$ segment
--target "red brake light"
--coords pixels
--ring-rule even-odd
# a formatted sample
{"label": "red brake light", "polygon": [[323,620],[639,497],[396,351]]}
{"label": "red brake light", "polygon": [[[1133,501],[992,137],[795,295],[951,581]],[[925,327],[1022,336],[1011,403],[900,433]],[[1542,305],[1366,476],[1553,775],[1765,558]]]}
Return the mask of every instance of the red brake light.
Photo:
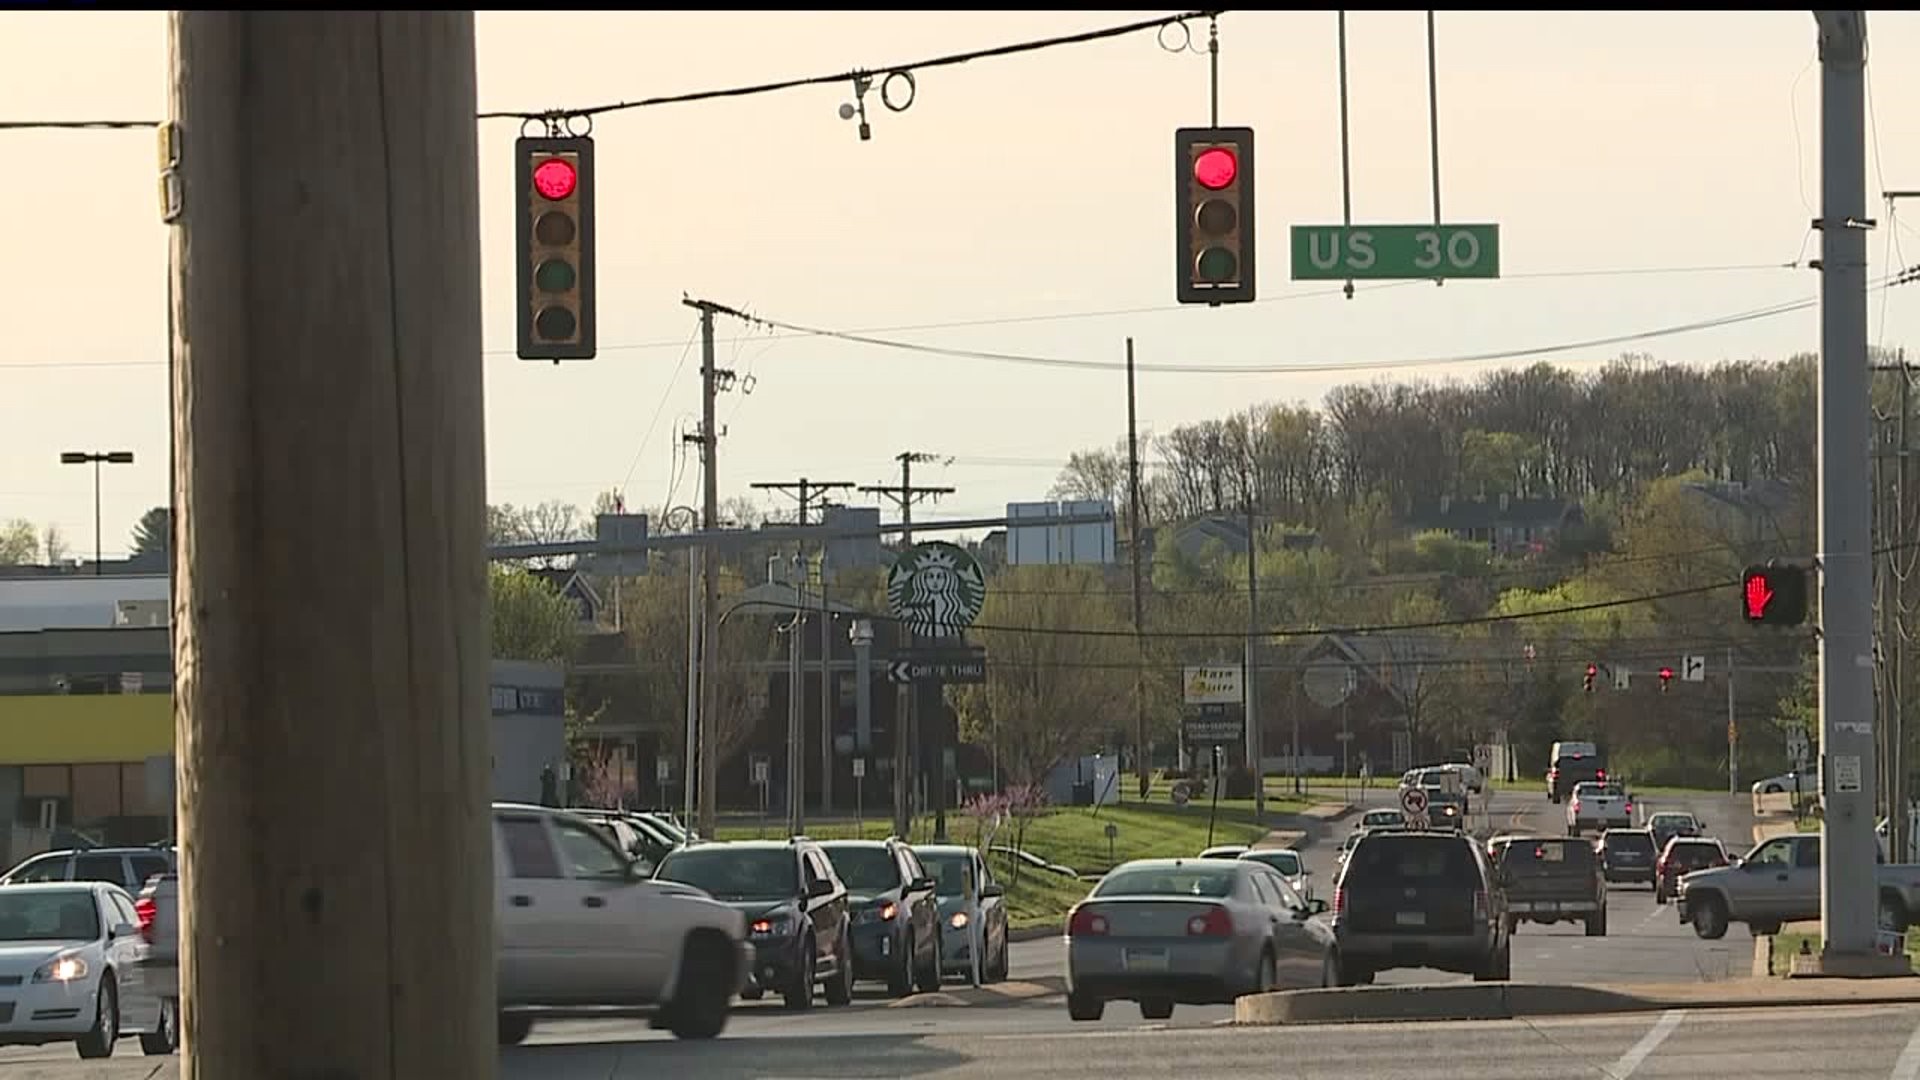
{"label": "red brake light", "polygon": [[1605,781],[1607,774],[1605,769],[1598,769],[1596,772],[1596,777],[1598,780]]}
{"label": "red brake light", "polygon": [[139,925],[139,929],[142,936],[149,944],[153,944],[154,934],[154,926],[157,915],[157,904],[150,896],[136,899],[134,906]]}
{"label": "red brake light", "polygon": [[1223,906],[1211,906],[1204,914],[1192,916],[1187,923],[1187,933],[1191,936],[1207,936],[1226,937],[1232,935],[1233,925],[1231,917]]}
{"label": "red brake light", "polygon": [[1088,910],[1075,909],[1070,918],[1068,929],[1068,936],[1103,936],[1109,933],[1109,923],[1105,916]]}

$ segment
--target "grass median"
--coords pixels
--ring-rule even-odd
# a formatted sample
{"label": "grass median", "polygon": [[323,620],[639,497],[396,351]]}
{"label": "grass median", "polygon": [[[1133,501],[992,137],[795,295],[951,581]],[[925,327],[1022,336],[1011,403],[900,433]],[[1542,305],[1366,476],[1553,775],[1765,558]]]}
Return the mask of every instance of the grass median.
{"label": "grass median", "polygon": [[[1791,970],[1792,958],[1800,953],[1803,946],[1811,953],[1817,955],[1822,949],[1822,935],[1815,933],[1782,932],[1774,936],[1770,959],[1770,974],[1780,977],[1787,976]],[[1910,963],[1920,962],[1920,926],[1908,931],[1905,938],[1905,952]]]}
{"label": "grass median", "polygon": [[[991,841],[994,846],[1019,844],[1024,851],[1084,875],[1096,875],[1131,859],[1193,856],[1208,846],[1211,803],[1197,799],[1179,807],[1171,802],[1169,783],[1156,782],[1147,802],[1135,800],[1102,807],[1053,807],[1027,824],[1023,837],[1017,839],[1015,822],[1003,822]],[[1010,926],[1017,930],[1059,925],[1069,907],[1085,897],[1093,882],[1014,862],[1012,857],[995,854],[989,856],[995,876],[1006,886]],[[1213,844],[1253,843],[1277,826],[1277,818],[1306,809],[1310,800],[1292,796],[1270,781],[1266,825],[1259,822],[1251,799],[1220,800],[1210,839]],[[884,819],[838,820],[807,824],[806,833],[815,840],[862,838],[880,839],[892,834],[891,822]],[[718,831],[719,840],[780,839],[785,835],[784,821],[723,821]],[[948,835],[951,842],[979,846],[986,840],[984,823],[963,812],[948,814]],[[923,844],[932,842],[932,817],[924,816],[916,821],[911,841]],[[1337,796],[1339,789],[1320,786],[1316,797]],[[1115,829],[1111,842],[1105,832],[1109,824]]]}

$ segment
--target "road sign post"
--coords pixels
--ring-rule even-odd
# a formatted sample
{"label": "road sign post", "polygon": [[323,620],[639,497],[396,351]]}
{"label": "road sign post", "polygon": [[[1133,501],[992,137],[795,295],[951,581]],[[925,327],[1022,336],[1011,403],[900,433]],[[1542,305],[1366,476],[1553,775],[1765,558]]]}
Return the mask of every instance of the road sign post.
{"label": "road sign post", "polygon": [[1494,224],[1464,225],[1385,225],[1379,226],[1297,225],[1291,229],[1292,279],[1297,280],[1389,280],[1492,279],[1499,277],[1499,226]]}

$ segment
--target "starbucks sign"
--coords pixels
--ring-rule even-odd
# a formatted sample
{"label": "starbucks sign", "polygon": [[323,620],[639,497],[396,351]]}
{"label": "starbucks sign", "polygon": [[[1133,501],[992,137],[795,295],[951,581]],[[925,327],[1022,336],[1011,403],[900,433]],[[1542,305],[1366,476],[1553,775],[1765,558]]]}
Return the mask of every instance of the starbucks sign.
{"label": "starbucks sign", "polygon": [[957,637],[976,620],[983,608],[986,592],[983,574],[972,555],[954,544],[936,541],[917,544],[900,555],[887,575],[888,604],[893,615],[916,636],[932,638]]}

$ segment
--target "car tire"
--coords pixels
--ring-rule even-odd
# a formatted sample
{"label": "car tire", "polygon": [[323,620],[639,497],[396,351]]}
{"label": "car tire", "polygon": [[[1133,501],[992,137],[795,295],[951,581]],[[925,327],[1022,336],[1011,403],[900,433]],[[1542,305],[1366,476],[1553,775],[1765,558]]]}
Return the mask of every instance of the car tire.
{"label": "car tire", "polygon": [[1593,915],[1586,918],[1585,923],[1585,936],[1592,937],[1605,937],[1607,933],[1607,913],[1604,906]]}
{"label": "car tire", "polygon": [[1008,977],[1010,964],[1010,958],[1009,954],[1010,944],[1009,940],[1003,936],[1001,945],[993,964],[989,970],[988,981],[997,983],[1005,981]]}
{"label": "car tire", "polygon": [[148,1056],[163,1056],[173,1054],[179,1047],[178,999],[169,997],[162,999],[159,1018],[154,1031],[142,1033],[139,1038],[142,1051]]}
{"label": "car tire", "polygon": [[1068,1009],[1071,1020],[1078,1022],[1092,1022],[1101,1020],[1104,1012],[1104,1001],[1098,998],[1082,994],[1068,994]]}
{"label": "car tire", "polygon": [[1256,967],[1253,984],[1253,993],[1269,993],[1277,988],[1277,971],[1274,955],[1270,948],[1262,951]]}
{"label": "car tire", "polygon": [[96,995],[96,1018],[92,1028],[76,1040],[78,1054],[83,1059],[102,1059],[112,1055],[119,1037],[118,990],[112,973],[103,973],[101,985]]}
{"label": "car tire", "polygon": [[1174,1002],[1169,999],[1161,998],[1141,999],[1138,1004],[1143,1019],[1151,1021],[1165,1021],[1172,1017],[1175,1007]]}
{"label": "car tire", "polygon": [[934,993],[941,990],[943,983],[943,960],[940,935],[936,934],[933,938],[932,957],[928,964],[917,968],[915,978],[917,989],[923,993]]}
{"label": "car tire", "polygon": [[896,998],[905,998],[914,992],[914,969],[915,941],[910,931],[905,940],[904,946],[899,952],[897,964],[888,972],[887,981],[888,994]]}
{"label": "car tire", "polygon": [[794,1011],[809,1010],[813,1003],[815,983],[815,942],[809,937],[801,943],[801,959],[792,978],[783,990],[783,1000],[786,1008]]}
{"label": "car tire", "polygon": [[1510,946],[1503,945],[1495,952],[1489,955],[1483,965],[1472,974],[1475,982],[1509,981],[1511,974],[1511,963]]}
{"label": "car tire", "polygon": [[1717,896],[1708,894],[1688,903],[1691,922],[1698,937],[1707,940],[1717,940],[1724,937],[1728,929],[1729,919],[1725,902]]}
{"label": "car tire", "polygon": [[830,1006],[845,1006],[852,1002],[854,978],[849,946],[844,937],[836,954],[836,972],[826,982],[823,988],[826,1002]]}
{"label": "car tire", "polygon": [[728,1021],[733,989],[728,973],[738,970],[731,961],[729,942],[708,932],[691,936],[684,947],[679,982],[673,999],[666,1008],[667,1027],[677,1038],[689,1040],[713,1039],[722,1033]]}
{"label": "car tire", "polygon": [[522,1044],[529,1036],[534,1025],[533,1017],[527,1013],[502,1011],[497,1014],[497,1041],[499,1046],[510,1046]]}

